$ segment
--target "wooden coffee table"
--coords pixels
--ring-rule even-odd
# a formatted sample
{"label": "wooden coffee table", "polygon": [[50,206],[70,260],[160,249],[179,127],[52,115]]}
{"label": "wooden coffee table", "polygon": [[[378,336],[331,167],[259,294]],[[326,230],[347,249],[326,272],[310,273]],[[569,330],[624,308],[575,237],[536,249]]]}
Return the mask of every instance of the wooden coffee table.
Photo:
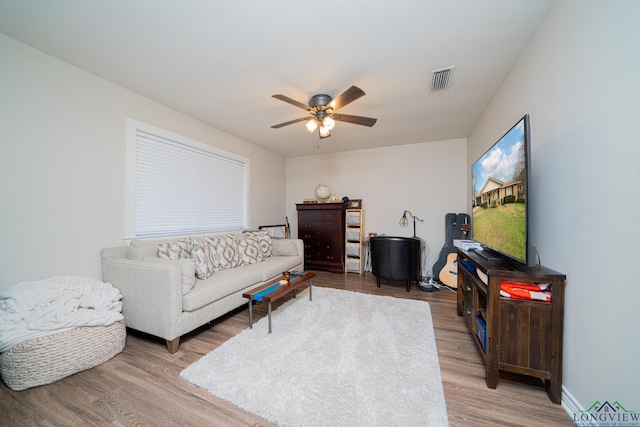
{"label": "wooden coffee table", "polygon": [[309,286],[309,300],[312,301],[312,279],[316,274],[312,272],[304,271],[302,272],[292,272],[288,285],[280,285],[279,282],[283,277],[277,278],[267,283],[253,289],[243,294],[243,297],[248,298],[249,316],[249,329],[252,329],[253,323],[252,305],[253,301],[268,301],[268,334],[272,333],[271,321],[272,303],[292,291],[295,299],[296,295],[296,289],[304,285],[308,282]]}

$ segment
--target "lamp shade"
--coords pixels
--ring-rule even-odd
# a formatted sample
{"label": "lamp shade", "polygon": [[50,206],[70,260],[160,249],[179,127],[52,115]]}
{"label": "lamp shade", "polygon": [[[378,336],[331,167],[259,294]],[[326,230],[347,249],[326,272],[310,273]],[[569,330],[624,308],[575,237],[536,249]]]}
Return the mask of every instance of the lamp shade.
{"label": "lamp shade", "polygon": [[310,119],[305,125],[305,126],[309,133],[313,133],[317,127],[318,125],[315,119]]}
{"label": "lamp shade", "polygon": [[335,122],[332,118],[327,116],[327,117],[324,118],[322,122],[323,126],[329,130],[329,131],[333,129],[335,126]]}
{"label": "lamp shade", "polygon": [[330,135],[330,129],[324,126],[325,125],[320,125],[319,128],[319,132],[321,137],[326,137]]}

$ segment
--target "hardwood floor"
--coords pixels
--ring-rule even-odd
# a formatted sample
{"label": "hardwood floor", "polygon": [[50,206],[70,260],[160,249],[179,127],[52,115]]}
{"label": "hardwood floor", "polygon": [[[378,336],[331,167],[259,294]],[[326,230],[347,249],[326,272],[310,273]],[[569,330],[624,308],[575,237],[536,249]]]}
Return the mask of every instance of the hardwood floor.
{"label": "hardwood floor", "polygon": [[[69,426],[84,425],[109,426],[267,426],[271,424],[228,403],[181,379],[179,375],[182,370],[248,326],[248,310],[243,307],[183,337],[179,351],[170,355],[163,340],[129,331],[126,346],[123,352],[100,366],[71,376],[52,384],[18,392],[11,391],[4,383],[0,383],[0,426]],[[462,318],[456,315],[455,294],[444,288],[436,292],[423,292],[413,286],[411,292],[407,292],[404,283],[383,280],[381,288],[377,288],[375,277],[370,275],[317,273],[314,285],[389,296],[429,301],[433,320],[450,426],[572,426],[573,422],[560,405],[552,404],[538,380],[502,375],[495,391],[486,387],[483,361]],[[254,322],[266,315],[266,303],[254,307]],[[274,303],[275,309],[290,298],[286,297]],[[414,405],[421,405],[421,396],[414,396]]]}

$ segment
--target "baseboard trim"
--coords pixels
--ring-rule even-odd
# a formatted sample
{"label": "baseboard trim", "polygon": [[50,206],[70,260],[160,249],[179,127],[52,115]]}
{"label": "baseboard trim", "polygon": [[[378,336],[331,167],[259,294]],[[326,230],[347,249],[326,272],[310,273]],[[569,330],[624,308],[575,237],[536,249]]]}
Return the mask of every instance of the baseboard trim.
{"label": "baseboard trim", "polygon": [[[571,420],[575,422],[575,414],[576,414],[584,410],[584,406],[579,403],[575,397],[571,394],[567,388],[563,386],[562,389],[562,406],[563,408],[571,418]],[[598,426],[598,424],[591,420],[589,421],[581,421],[579,425],[581,426]]]}

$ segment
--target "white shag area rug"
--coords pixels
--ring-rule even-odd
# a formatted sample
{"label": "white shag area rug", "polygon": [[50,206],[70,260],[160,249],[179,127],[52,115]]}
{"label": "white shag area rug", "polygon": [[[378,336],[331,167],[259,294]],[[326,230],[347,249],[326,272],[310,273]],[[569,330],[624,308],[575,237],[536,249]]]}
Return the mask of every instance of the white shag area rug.
{"label": "white shag area rug", "polygon": [[267,333],[266,315],[250,329],[246,329],[181,372],[182,378],[247,411],[282,426],[447,426],[448,421],[430,309],[427,302],[372,295],[334,289],[313,287],[313,301],[308,300],[308,289],[272,312],[272,334]]}

